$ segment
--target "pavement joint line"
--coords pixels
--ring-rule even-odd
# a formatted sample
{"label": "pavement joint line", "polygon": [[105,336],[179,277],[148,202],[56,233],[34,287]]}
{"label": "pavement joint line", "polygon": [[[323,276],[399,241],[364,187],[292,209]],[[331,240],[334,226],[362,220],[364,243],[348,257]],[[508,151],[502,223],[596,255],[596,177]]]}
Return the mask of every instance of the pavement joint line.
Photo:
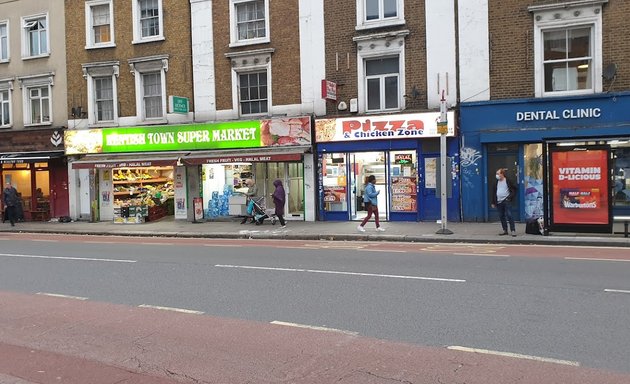
{"label": "pavement joint line", "polygon": [[605,292],[614,293],[623,293],[630,294],[630,290],[624,290],[608,289],[604,289]]}
{"label": "pavement joint line", "polygon": [[382,252],[401,253],[406,253],[409,251],[403,250],[397,250],[379,249],[360,249],[361,251],[376,252]]}
{"label": "pavement joint line", "polygon": [[58,256],[31,255],[18,254],[14,254],[0,253],[0,257],[26,258],[52,259],[59,260],[89,261],[111,262],[132,263],[136,263],[136,260],[119,259],[85,258],[78,257]]}
{"label": "pavement joint line", "polygon": [[38,295],[54,297],[72,299],[84,301],[89,299],[86,297],[75,296],[69,295],[59,294],[44,292],[37,292],[36,294]]}
{"label": "pavement joint line", "polygon": [[498,254],[486,253],[453,253],[453,255],[464,256],[474,256],[493,257],[511,257],[511,255]]}
{"label": "pavement joint line", "polygon": [[37,242],[59,242],[59,240],[55,239],[30,239],[30,241]]}
{"label": "pavement joint line", "polygon": [[566,257],[563,259],[568,260],[573,260],[592,261],[609,261],[626,262],[630,262],[630,259],[619,259],[599,258],[592,258],[574,257]]}
{"label": "pavement joint line", "polygon": [[572,366],[579,367],[580,363],[576,361],[565,360],[528,355],[506,352],[483,349],[473,348],[461,346],[448,346],[447,349],[452,350],[475,353],[493,355],[514,358],[530,360],[541,362],[551,363]]}
{"label": "pavement joint line", "polygon": [[200,315],[205,313],[201,311],[200,311],[185,309],[172,307],[158,306],[151,305],[147,304],[142,304],[137,307],[144,308],[146,308],[162,310],[171,311],[181,313],[192,314],[196,314]]}
{"label": "pavement joint line", "polygon": [[170,243],[164,242],[165,243],[155,242],[141,242],[140,245],[155,245],[159,246],[164,245],[174,245],[174,243]]}
{"label": "pavement joint line", "polygon": [[[203,246],[208,247],[241,247],[244,245],[236,244],[203,244]],[[255,246],[253,245],[249,246],[251,247]]]}
{"label": "pavement joint line", "polygon": [[466,280],[460,279],[429,277],[418,276],[400,275],[379,274],[339,271],[305,269],[303,269],[272,267],[246,266],[240,265],[226,265],[218,264],[214,267],[221,268],[250,269],[257,270],[263,270],[287,272],[321,273],[322,274],[332,274],[367,277],[377,277],[392,278],[416,280],[423,280],[447,282],[466,282]]}
{"label": "pavement joint line", "polygon": [[270,324],[286,326],[300,328],[323,331],[341,333],[349,335],[356,336],[360,333],[357,332],[344,330],[333,328],[318,326],[314,326],[302,324],[288,322],[276,321],[271,321]]}

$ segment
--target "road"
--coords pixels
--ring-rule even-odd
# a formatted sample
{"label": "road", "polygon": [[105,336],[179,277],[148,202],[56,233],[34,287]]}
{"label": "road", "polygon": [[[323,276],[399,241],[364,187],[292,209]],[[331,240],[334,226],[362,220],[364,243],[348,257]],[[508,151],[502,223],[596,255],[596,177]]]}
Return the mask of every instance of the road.
{"label": "road", "polygon": [[[534,382],[630,383],[630,252],[622,248],[602,248],[531,246],[194,239],[71,236],[9,233],[0,235],[0,304],[4,305],[0,319],[0,355],[22,356],[34,348],[42,353],[42,363],[79,357],[112,370],[124,368],[182,382],[327,382],[467,382]],[[148,338],[158,335],[154,341],[141,347],[151,364],[140,358],[117,359],[127,342],[137,349],[137,327],[146,328],[148,324],[163,324],[156,330],[145,329]],[[219,373],[193,365],[194,358],[177,360],[170,351],[179,351],[187,357],[192,350],[225,363]],[[308,367],[308,374],[292,375],[305,368],[297,350],[331,369]],[[349,367],[363,360],[368,366],[380,362],[376,368],[390,375]],[[38,326],[30,331],[20,319],[38,319]],[[0,364],[0,382],[9,369],[20,365]],[[173,368],[163,369],[164,360],[179,362]],[[369,379],[352,373],[369,371]],[[283,371],[282,379],[268,374]],[[234,360],[243,364],[227,369]],[[92,325],[102,319],[102,328]],[[191,327],[179,329],[182,321]]]}

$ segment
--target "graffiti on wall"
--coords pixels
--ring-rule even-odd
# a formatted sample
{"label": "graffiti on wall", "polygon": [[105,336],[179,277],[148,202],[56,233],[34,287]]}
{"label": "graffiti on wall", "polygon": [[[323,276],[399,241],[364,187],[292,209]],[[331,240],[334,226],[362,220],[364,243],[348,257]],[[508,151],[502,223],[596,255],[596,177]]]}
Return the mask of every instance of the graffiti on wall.
{"label": "graffiti on wall", "polygon": [[466,168],[475,165],[478,160],[482,157],[479,151],[473,148],[467,147],[462,147],[460,151],[460,158],[461,166]]}

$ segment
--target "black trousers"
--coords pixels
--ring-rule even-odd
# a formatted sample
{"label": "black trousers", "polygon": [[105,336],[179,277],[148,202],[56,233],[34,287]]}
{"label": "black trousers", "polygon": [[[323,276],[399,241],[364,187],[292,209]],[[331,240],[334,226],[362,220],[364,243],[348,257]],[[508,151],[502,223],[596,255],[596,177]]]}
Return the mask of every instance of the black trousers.
{"label": "black trousers", "polygon": [[281,225],[284,226],[286,223],[283,217],[283,215],[277,214],[276,215]]}
{"label": "black trousers", "polygon": [[5,207],[5,218],[10,221],[11,225],[14,225],[16,220],[16,208],[18,207],[12,206],[9,206]]}

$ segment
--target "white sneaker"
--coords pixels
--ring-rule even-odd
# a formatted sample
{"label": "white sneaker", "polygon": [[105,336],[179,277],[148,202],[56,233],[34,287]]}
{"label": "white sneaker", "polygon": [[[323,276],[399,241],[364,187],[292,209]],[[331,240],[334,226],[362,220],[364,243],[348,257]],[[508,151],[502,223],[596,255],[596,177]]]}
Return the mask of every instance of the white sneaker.
{"label": "white sneaker", "polygon": [[385,230],[385,229],[381,227],[379,227],[375,229],[377,230],[375,231],[384,232]]}
{"label": "white sneaker", "polygon": [[357,230],[361,232],[365,232],[366,231],[365,228],[360,225],[357,227]]}
{"label": "white sneaker", "polygon": [[288,226],[285,225],[283,225],[279,228],[285,228]]}

